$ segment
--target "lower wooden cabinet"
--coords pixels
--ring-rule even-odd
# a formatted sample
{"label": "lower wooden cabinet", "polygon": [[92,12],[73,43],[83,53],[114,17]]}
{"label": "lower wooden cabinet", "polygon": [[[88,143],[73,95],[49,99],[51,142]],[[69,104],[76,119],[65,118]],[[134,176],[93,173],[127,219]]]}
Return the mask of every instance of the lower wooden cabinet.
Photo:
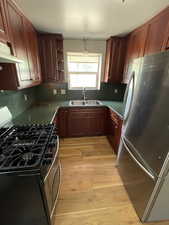
{"label": "lower wooden cabinet", "polygon": [[118,153],[119,143],[120,143],[121,131],[123,120],[114,112],[106,107],[62,107],[61,109],[60,107],[58,114],[57,119],[53,120],[58,124],[59,133],[59,137],[65,137],[63,138],[70,137],[96,136],[103,135],[107,136],[109,141],[112,146],[113,149],[116,154]]}
{"label": "lower wooden cabinet", "polygon": [[69,108],[61,108],[59,111],[59,119],[58,123],[59,131],[59,135],[62,137],[71,137],[90,136],[105,135],[106,133],[107,125],[106,127],[107,121],[107,108],[105,107],[75,107]]}
{"label": "lower wooden cabinet", "polygon": [[61,137],[68,137],[68,114],[69,108],[60,108],[58,114],[58,121],[57,119],[58,123],[58,127],[59,135]]}
{"label": "lower wooden cabinet", "polygon": [[117,155],[118,151],[119,145],[120,144],[121,132],[123,120],[114,112],[111,110],[109,111],[108,122],[108,139],[113,148],[114,151]]}

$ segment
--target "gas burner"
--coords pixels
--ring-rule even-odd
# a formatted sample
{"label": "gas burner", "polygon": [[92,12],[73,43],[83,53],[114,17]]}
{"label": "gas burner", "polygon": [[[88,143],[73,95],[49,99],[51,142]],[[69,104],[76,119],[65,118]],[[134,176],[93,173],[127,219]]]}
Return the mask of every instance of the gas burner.
{"label": "gas burner", "polygon": [[28,153],[24,153],[22,156],[22,159],[26,161],[30,161],[33,157],[35,155],[31,152],[26,152]]}
{"label": "gas burner", "polygon": [[[0,135],[0,171],[22,170],[31,169],[37,168],[41,163],[41,161],[46,150],[50,143],[50,139],[55,135],[55,127],[52,123],[48,125],[38,125],[18,126],[14,126],[7,135]],[[6,130],[2,131],[6,132]]]}

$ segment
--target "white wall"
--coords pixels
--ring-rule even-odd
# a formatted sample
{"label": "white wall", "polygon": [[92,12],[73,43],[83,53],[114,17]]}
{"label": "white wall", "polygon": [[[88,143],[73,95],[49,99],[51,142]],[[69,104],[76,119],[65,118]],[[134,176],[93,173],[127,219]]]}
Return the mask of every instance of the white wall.
{"label": "white wall", "polygon": [[[65,75],[65,79],[67,82],[67,56],[66,58],[67,52],[83,52],[84,50],[84,44],[83,40],[79,40],[67,39],[63,41],[64,47],[64,51]],[[106,41],[104,40],[87,40],[86,43],[86,47],[89,53],[101,53],[102,55],[102,63],[101,80],[103,79],[104,65],[105,57],[106,45]]]}

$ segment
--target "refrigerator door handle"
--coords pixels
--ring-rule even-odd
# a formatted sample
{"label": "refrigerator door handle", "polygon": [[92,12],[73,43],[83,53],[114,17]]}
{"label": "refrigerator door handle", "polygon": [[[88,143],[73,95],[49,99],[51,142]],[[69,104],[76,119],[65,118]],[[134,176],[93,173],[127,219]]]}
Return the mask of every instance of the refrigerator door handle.
{"label": "refrigerator door handle", "polygon": [[[135,80],[135,71],[133,71],[131,75],[130,79],[125,92],[124,99],[125,110],[124,115],[124,122],[126,122],[129,115],[133,99],[134,90]],[[130,95],[130,99],[128,103],[128,98]]]}
{"label": "refrigerator door handle", "polygon": [[137,160],[131,152],[126,143],[125,142],[125,141],[122,137],[121,139],[126,149],[130,155],[131,157],[140,168],[148,175],[151,179],[156,180],[156,177],[151,174],[141,163]]}

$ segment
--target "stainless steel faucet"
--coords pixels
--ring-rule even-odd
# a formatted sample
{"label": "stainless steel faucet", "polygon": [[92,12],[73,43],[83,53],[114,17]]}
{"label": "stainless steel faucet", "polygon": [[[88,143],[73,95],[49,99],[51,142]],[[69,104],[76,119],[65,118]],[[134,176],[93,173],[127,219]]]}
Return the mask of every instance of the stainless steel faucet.
{"label": "stainless steel faucet", "polygon": [[83,88],[82,92],[83,98],[84,103],[87,99],[86,96],[86,90],[87,89]]}

